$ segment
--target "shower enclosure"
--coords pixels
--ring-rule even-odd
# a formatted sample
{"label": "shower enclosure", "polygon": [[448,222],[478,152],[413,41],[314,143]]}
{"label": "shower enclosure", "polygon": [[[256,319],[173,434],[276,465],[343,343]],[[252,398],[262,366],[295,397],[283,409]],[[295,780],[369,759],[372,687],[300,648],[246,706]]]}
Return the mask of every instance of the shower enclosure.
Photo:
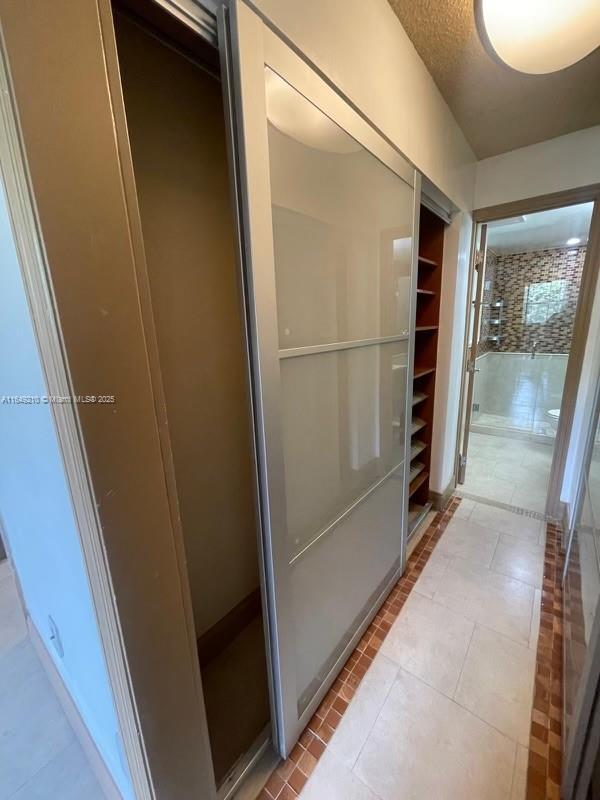
{"label": "shower enclosure", "polygon": [[471,301],[463,432],[459,464],[459,482],[464,493],[489,501],[517,506],[540,513],[545,512],[556,439],[563,405],[563,395],[586,255],[593,203],[589,202],[479,224],[475,239],[474,270],[471,285]]}
{"label": "shower enclosure", "polygon": [[555,438],[568,358],[568,353],[511,353],[488,351],[476,358],[476,367],[479,371],[474,388],[471,431],[485,434],[501,434],[544,441]]}

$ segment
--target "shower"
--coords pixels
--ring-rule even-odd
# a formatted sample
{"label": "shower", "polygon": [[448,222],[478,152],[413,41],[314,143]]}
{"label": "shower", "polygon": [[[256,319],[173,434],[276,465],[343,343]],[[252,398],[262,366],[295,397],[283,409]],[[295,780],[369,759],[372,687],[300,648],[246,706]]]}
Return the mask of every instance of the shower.
{"label": "shower", "polygon": [[584,265],[593,203],[577,205],[519,216],[479,225],[473,284],[471,337],[468,343],[470,359],[474,369],[468,372],[461,464],[468,452],[461,490],[468,494],[541,513],[545,513],[549,480]]}

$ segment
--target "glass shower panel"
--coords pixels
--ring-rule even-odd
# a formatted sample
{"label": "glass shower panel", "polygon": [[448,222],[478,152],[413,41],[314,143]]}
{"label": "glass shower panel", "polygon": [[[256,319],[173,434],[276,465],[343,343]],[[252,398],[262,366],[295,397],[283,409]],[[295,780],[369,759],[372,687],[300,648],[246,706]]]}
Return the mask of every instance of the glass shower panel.
{"label": "glass shower panel", "polygon": [[265,67],[269,157],[278,331],[281,416],[293,647],[298,715],[303,713],[400,564],[402,542],[411,274],[413,241],[414,189],[273,71]]}
{"label": "glass shower panel", "polygon": [[288,532],[291,559],[295,556],[367,491],[403,462],[405,451],[405,416],[408,352],[407,341],[389,343],[288,358],[281,360],[282,409]]}

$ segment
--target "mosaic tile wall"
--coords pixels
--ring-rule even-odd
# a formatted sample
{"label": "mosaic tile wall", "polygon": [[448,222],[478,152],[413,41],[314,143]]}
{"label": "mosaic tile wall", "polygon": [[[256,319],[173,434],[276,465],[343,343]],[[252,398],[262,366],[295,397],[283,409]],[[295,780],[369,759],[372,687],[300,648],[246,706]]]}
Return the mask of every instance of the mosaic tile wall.
{"label": "mosaic tile wall", "polygon": [[[501,331],[504,336],[499,345],[492,345],[491,349],[507,352],[529,352],[537,341],[537,352],[550,353],[569,353],[572,333],[586,247],[548,249],[534,252],[498,256],[494,268],[494,282],[493,291],[494,299],[501,299],[505,301],[504,320]],[[525,298],[527,285],[552,281],[566,279],[566,293],[561,310],[552,314],[547,321],[539,324],[527,324],[525,318]]]}

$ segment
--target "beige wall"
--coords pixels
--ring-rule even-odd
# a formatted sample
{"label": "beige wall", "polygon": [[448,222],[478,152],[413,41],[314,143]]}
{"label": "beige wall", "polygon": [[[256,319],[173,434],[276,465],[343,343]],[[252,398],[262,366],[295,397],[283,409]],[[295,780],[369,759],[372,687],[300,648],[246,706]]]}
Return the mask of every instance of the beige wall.
{"label": "beige wall", "polygon": [[588,185],[600,182],[600,125],[479,161],[477,165],[474,208],[480,208]]}
{"label": "beige wall", "polygon": [[393,143],[410,161],[459,207],[469,211],[472,207],[475,156],[425,66],[386,0],[303,0],[255,0],[255,6],[311,60]]}
{"label": "beige wall", "polygon": [[197,635],[202,634],[258,586],[258,563],[252,490],[251,454],[243,346],[229,190],[221,90],[219,82],[124,19],[118,17],[117,32],[123,85],[165,391]]}

